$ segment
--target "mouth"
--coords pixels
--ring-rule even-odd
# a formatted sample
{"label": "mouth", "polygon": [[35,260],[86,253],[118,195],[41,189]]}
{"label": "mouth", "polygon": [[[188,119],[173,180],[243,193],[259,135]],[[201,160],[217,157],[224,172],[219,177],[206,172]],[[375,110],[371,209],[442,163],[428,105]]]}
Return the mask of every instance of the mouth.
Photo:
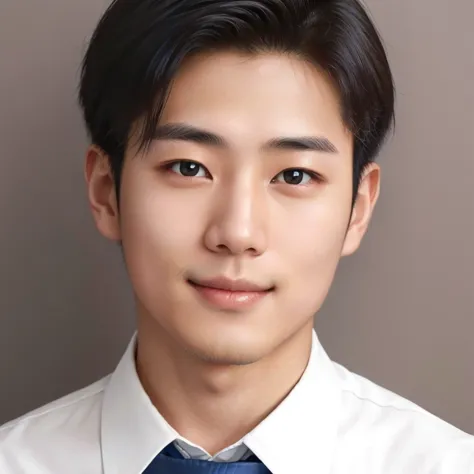
{"label": "mouth", "polygon": [[231,310],[235,311],[248,309],[267,297],[275,291],[275,287],[258,284],[244,280],[232,280],[220,278],[212,280],[200,280],[199,282],[192,280],[187,280],[188,284],[194,289],[201,299],[214,308],[221,310]]}

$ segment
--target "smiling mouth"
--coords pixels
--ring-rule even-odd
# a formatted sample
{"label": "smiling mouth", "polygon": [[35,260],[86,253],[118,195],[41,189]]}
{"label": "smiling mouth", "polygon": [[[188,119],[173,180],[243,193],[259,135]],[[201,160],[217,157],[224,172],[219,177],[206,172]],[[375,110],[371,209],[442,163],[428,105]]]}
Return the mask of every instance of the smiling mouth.
{"label": "smiling mouth", "polygon": [[211,306],[220,310],[232,310],[236,311],[246,309],[248,309],[267,297],[275,291],[275,287],[266,287],[242,280],[231,281],[221,279],[198,283],[192,280],[188,280],[189,285],[194,289],[201,299]]}

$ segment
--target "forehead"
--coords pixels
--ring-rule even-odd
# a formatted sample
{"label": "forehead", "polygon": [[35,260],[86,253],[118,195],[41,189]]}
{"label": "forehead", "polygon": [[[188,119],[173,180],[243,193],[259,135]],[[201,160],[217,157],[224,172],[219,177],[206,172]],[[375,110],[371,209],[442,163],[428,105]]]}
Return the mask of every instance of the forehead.
{"label": "forehead", "polygon": [[333,141],[341,152],[350,151],[353,139],[342,121],[338,96],[327,75],[308,62],[287,54],[274,53],[251,55],[228,51],[224,52],[197,55],[185,61],[175,78],[161,119],[162,123],[183,122],[219,133],[236,146],[240,143],[257,144],[279,135],[322,135]]}

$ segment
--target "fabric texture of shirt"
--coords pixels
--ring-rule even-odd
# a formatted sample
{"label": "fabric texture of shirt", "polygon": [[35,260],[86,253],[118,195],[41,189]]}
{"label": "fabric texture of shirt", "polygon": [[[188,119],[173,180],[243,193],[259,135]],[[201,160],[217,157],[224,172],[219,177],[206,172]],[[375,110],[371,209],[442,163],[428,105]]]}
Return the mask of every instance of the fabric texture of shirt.
{"label": "fabric texture of shirt", "polygon": [[[251,453],[255,454],[273,474],[474,474],[474,437],[452,426],[414,404],[331,361],[314,333],[310,359],[302,377],[290,393],[277,408],[239,442],[215,456],[214,460],[234,461]],[[162,450],[174,442],[190,457],[199,456],[203,459],[210,459],[207,453],[183,438],[169,425],[152,404],[137,376],[134,358],[136,338],[133,338],[114,373],[88,387],[60,399],[7,424],[0,428],[0,474],[141,474]]]}

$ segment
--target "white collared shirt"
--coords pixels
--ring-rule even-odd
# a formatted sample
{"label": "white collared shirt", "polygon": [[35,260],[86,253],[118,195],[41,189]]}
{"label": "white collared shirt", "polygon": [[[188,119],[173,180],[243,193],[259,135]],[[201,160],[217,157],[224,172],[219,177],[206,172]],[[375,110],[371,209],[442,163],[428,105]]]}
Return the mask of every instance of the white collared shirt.
{"label": "white collared shirt", "polygon": [[[214,460],[234,460],[254,452],[273,474],[474,474],[474,438],[406,400],[331,361],[313,331],[313,342],[310,360],[301,379],[284,401],[263,421],[237,444],[221,452]],[[135,369],[134,357],[135,337],[114,373],[96,383],[7,424],[0,428],[0,474],[140,474],[168,444],[178,439],[180,448],[190,455],[208,459],[204,451],[180,437],[154,407],[141,385]]]}

